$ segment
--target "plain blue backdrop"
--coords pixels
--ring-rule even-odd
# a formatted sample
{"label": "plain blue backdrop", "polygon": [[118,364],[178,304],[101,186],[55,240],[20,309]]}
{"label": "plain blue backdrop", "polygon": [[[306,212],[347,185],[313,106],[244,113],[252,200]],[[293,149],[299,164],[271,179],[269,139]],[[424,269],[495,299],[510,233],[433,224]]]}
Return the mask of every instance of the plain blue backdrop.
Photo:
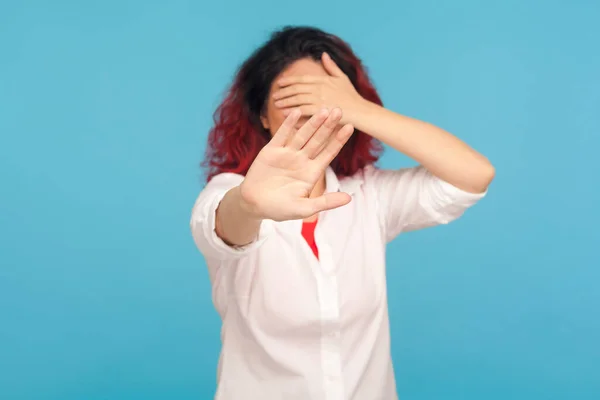
{"label": "plain blue backdrop", "polygon": [[[261,0],[232,2],[111,0],[107,1],[1,2],[0,16],[0,399],[97,400],[211,399],[214,393],[220,322],[211,302],[207,271],[189,233],[190,209],[203,184],[200,164],[213,111],[240,62],[276,28],[286,24],[313,24],[347,39],[367,65],[386,105],[395,111],[435,123],[452,132],[492,159],[498,174],[487,198],[454,224],[403,235],[389,246],[388,279],[394,362],[400,397],[409,400],[600,399],[600,234],[600,171],[598,151],[600,144],[600,3],[596,1],[329,1],[282,2]],[[379,165],[392,168],[413,165],[409,159],[388,150]]]}

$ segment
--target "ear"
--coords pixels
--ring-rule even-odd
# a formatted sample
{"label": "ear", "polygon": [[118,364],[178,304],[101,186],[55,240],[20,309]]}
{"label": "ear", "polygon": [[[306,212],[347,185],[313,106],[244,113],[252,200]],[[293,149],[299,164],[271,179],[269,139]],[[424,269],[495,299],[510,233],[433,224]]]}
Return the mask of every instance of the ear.
{"label": "ear", "polygon": [[263,128],[268,131],[270,130],[270,126],[267,118],[263,115],[262,114],[260,118]]}
{"label": "ear", "polygon": [[346,76],[343,71],[342,71],[328,54],[328,53],[324,52],[321,59],[322,61],[323,66],[329,75],[337,77],[344,77]]}

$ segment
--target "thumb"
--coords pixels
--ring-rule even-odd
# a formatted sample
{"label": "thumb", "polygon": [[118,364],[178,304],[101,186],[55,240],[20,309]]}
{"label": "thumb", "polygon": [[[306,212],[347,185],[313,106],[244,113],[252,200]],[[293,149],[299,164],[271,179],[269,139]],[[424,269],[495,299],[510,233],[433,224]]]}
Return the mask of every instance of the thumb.
{"label": "thumb", "polygon": [[302,210],[306,218],[319,212],[337,208],[346,205],[351,201],[351,197],[349,194],[342,192],[335,192],[331,193],[325,193],[324,195],[314,198],[302,199]]}
{"label": "thumb", "polygon": [[328,53],[324,52],[322,56],[322,62],[323,66],[330,76],[341,77],[347,76],[344,73],[337,65],[329,55]]}

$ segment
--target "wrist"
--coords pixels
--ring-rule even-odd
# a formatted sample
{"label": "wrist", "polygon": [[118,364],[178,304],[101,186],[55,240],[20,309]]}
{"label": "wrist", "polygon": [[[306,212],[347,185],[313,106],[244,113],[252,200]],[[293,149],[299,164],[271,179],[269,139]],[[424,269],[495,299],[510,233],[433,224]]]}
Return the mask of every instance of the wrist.
{"label": "wrist", "polygon": [[356,102],[350,111],[349,119],[348,123],[352,124],[354,128],[363,132],[368,133],[367,129],[368,129],[366,122],[370,114],[377,110],[376,109],[377,105],[361,97]]}
{"label": "wrist", "polygon": [[254,200],[253,202],[252,196],[248,194],[246,190],[244,190],[244,184],[243,181],[240,185],[231,189],[231,193],[236,203],[239,207],[240,212],[245,219],[259,222],[263,219],[260,215],[258,204]]}

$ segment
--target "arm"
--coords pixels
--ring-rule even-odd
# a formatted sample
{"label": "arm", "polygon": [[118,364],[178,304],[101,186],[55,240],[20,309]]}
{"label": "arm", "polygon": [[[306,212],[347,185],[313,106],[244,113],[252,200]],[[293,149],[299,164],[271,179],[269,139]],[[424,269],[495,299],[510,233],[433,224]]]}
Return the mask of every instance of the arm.
{"label": "arm", "polygon": [[198,247],[206,257],[223,260],[232,257],[239,257],[259,245],[269,229],[262,229],[266,222],[302,219],[320,212],[345,205],[351,200],[349,194],[338,192],[311,198],[310,194],[327,167],[339,152],[353,132],[353,126],[347,125],[336,131],[342,114],[340,109],[324,110],[315,115],[298,130],[294,128],[300,117],[300,113],[293,113],[287,118],[268,144],[264,146],[252,164],[245,177],[235,174],[221,174],[214,177],[200,195],[194,207],[191,224],[192,233]]}
{"label": "arm", "polygon": [[352,120],[357,129],[361,130],[400,152],[415,160],[434,175],[460,189],[473,193],[481,193],[486,191],[494,176],[494,168],[485,157],[451,134],[431,124],[397,114],[380,106],[362,99],[357,102]]}
{"label": "arm", "polygon": [[262,220],[249,212],[249,207],[241,195],[240,190],[240,186],[236,186],[227,192],[221,201],[216,211],[216,225],[215,230],[218,236],[226,243],[231,246],[242,246],[253,242],[258,235],[259,230]]}
{"label": "arm", "polygon": [[461,217],[466,210],[477,202],[483,197],[485,193],[473,193],[462,190],[435,176],[423,166],[393,170],[384,170],[368,166],[363,173],[365,192],[371,196],[371,201],[377,214],[385,239],[389,242],[401,233],[449,223]]}
{"label": "arm", "polygon": [[400,115],[368,101],[361,97],[347,77],[325,52],[322,58],[322,64],[328,76],[292,76],[284,78],[279,81],[280,90],[274,93],[275,105],[288,110],[299,108],[305,115],[309,115],[319,107],[329,104],[339,105],[344,111],[345,122],[353,124],[356,128],[370,135],[393,148],[412,158],[435,176],[460,189],[473,193],[484,193],[494,176],[494,169],[488,160],[456,137],[445,131],[428,123]]}

